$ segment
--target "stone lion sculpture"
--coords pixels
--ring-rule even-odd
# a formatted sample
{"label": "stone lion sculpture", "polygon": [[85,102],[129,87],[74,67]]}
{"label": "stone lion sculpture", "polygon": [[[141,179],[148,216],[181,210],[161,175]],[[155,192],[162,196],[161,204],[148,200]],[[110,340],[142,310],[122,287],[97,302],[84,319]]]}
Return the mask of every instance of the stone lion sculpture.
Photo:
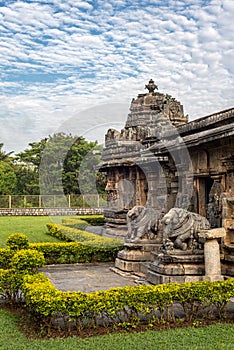
{"label": "stone lion sculpture", "polygon": [[163,233],[163,239],[165,247],[170,247],[169,249],[177,248],[183,250],[191,249],[199,245],[198,239],[199,241],[198,233],[202,230],[206,230],[210,228],[210,224],[208,220],[204,217],[196,213],[190,212],[184,209],[180,208],[173,208],[166,214],[165,214],[161,221]]}
{"label": "stone lion sculpture", "polygon": [[128,233],[125,239],[126,242],[137,242],[144,238],[151,239],[156,235],[158,230],[159,220],[161,212],[153,209],[142,206],[136,206],[129,210],[127,214],[127,219]]}

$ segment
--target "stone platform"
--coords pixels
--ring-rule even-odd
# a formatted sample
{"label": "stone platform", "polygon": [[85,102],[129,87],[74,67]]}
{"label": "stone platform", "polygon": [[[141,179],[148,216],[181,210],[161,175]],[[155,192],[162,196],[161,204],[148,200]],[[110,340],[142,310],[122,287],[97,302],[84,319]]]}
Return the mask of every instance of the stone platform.
{"label": "stone platform", "polygon": [[80,291],[89,293],[98,290],[106,290],[112,288],[130,286],[136,286],[138,283],[138,277],[130,274],[117,274],[112,270],[114,267],[114,263],[96,263],[94,264],[72,264],[50,265],[43,267],[40,271],[44,273],[50,280],[54,284],[56,288],[62,291]]}

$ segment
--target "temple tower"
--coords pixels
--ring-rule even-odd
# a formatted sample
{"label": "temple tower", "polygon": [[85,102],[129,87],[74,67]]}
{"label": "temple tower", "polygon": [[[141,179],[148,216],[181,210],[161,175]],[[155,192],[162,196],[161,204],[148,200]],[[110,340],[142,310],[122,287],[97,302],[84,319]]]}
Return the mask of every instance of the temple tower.
{"label": "temple tower", "polygon": [[[125,126],[120,132],[113,129],[109,129],[105,137],[105,147],[103,151],[101,170],[107,174],[107,183],[106,187],[107,195],[107,207],[104,212],[106,224],[107,233],[126,236],[126,215],[128,211],[136,205],[149,207],[157,209],[165,207],[166,210],[173,206],[173,198],[169,199],[167,190],[168,186],[177,188],[177,183],[172,179],[176,177],[176,172],[166,174],[167,168],[163,169],[159,163],[162,159],[147,162],[141,157],[142,153],[146,154],[148,149],[153,145],[162,143],[162,138],[174,135],[178,126],[182,126],[188,122],[188,116],[184,116],[183,107],[176,99],[167,94],[160,93],[157,86],[151,78],[149,82],[145,87],[148,91],[147,93],[141,93],[131,102],[130,109]],[[164,177],[159,173],[165,172]]]}

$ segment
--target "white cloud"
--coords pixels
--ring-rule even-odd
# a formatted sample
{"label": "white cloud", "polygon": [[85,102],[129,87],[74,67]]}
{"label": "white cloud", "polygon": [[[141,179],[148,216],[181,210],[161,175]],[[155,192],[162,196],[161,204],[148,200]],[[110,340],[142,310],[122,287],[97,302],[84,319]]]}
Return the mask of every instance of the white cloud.
{"label": "white cloud", "polygon": [[[5,125],[1,135],[1,140],[10,150],[25,147],[28,142],[46,136],[72,116],[82,110],[105,102],[122,101],[130,105],[131,98],[144,91],[144,86],[148,79],[153,78],[159,86],[159,90],[179,98],[185,110],[192,118],[198,117],[233,106],[233,60],[234,2],[226,0],[213,0],[209,1],[197,0],[192,2],[171,0],[167,2],[151,0],[134,1],[122,0],[79,1],[69,0],[65,2],[61,0],[46,1],[38,0],[37,2],[13,1],[5,2],[5,6],[0,7],[0,38],[1,42],[0,55],[1,80],[0,89],[0,115]],[[89,125],[102,122],[101,120],[85,120]],[[82,121],[77,120],[77,125],[83,130]],[[120,118],[123,123],[126,119],[127,113]],[[107,116],[108,121],[113,122],[113,117]]]}

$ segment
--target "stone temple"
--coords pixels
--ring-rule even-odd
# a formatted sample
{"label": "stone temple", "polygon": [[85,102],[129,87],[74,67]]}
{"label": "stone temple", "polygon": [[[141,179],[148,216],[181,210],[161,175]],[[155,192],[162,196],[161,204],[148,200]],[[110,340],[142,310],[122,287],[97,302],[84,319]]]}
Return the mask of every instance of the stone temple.
{"label": "stone temple", "polygon": [[125,126],[120,132],[112,128],[107,131],[102,158],[101,171],[105,172],[107,177],[107,206],[104,211],[107,235],[123,236],[125,240],[123,250],[119,252],[116,262],[116,269],[145,277],[150,282],[154,284],[160,283],[192,281],[207,279],[214,280],[234,276],[234,108],[218,112],[189,122],[188,116],[184,114],[183,107],[179,101],[167,94],[160,93],[152,78],[145,87],[148,91],[137,96],[131,103]]}

